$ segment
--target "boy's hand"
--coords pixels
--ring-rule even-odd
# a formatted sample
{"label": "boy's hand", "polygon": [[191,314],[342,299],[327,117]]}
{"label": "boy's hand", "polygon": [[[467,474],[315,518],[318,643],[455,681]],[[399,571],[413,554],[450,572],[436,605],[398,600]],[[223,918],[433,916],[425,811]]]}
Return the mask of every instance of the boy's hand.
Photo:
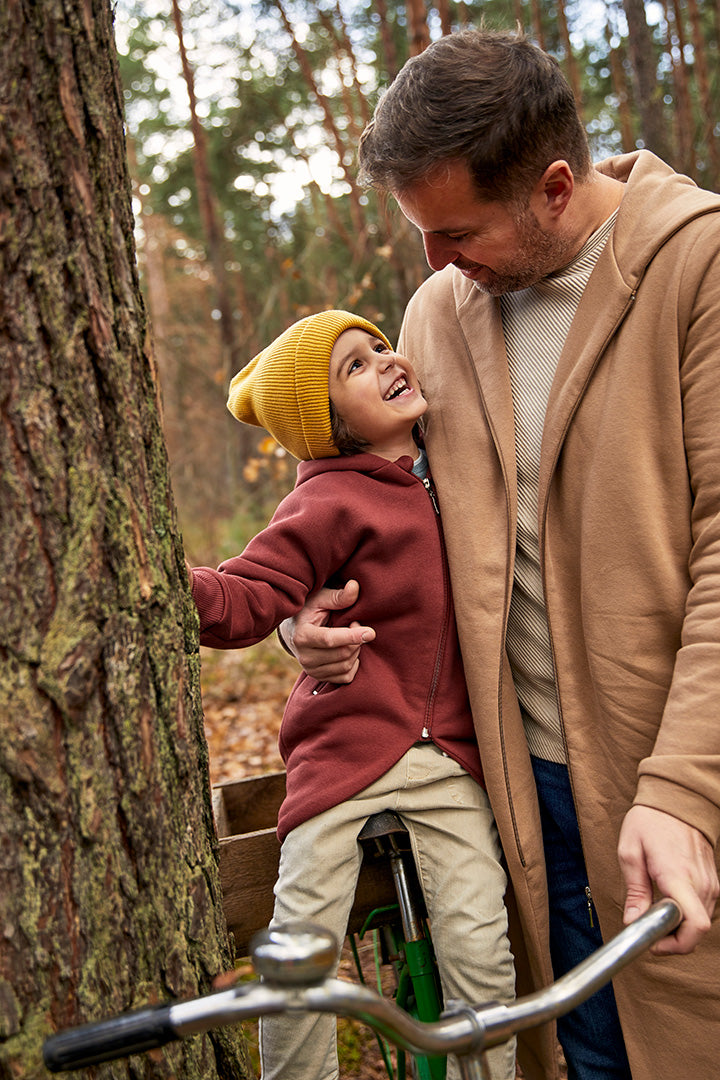
{"label": "boy's hand", "polygon": [[352,682],[358,669],[362,644],[374,640],[376,632],[371,628],[352,621],[348,627],[330,627],[325,625],[330,611],[341,610],[355,603],[359,594],[359,584],[351,580],[341,589],[321,589],[310,596],[297,616],[282,623],[279,629],[281,638],[307,674],[320,681],[344,684]]}

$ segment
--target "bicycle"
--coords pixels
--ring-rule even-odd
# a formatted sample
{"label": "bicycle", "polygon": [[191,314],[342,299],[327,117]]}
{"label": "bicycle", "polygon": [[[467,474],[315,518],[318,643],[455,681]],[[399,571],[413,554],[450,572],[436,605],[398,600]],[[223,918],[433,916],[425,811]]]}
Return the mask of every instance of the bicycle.
{"label": "bicycle", "polygon": [[[395,986],[393,996],[396,1004],[415,1019],[426,1022],[438,1021],[442,1011],[442,991],[424,901],[410,844],[408,830],[397,813],[385,811],[370,816],[358,836],[358,841],[363,850],[363,864],[373,859],[389,864],[396,895],[396,903],[377,907],[371,911],[357,934],[349,932],[348,936],[361,984],[364,978],[357,947],[357,939],[362,939],[369,930],[373,935],[376,973],[380,990],[380,968],[382,964],[388,965],[394,974]],[[446,1058],[413,1055],[411,1069],[416,1080],[446,1080]],[[378,1034],[377,1040],[389,1080],[395,1080],[387,1042]],[[405,1050],[397,1049],[397,1080],[405,1080],[407,1063]]]}
{"label": "bicycle", "polygon": [[437,1056],[456,1055],[463,1080],[488,1080],[484,1051],[509,1039],[512,1035],[565,1014],[584,1001],[650,945],[677,927],[682,917],[678,904],[665,898],[576,967],[549,986],[507,1005],[448,1002],[440,1020],[427,1023],[414,1019],[393,1003],[363,986],[327,977],[336,960],[337,944],[328,932],[308,924],[263,931],[253,941],[252,960],[262,980],[186,1001],[160,1005],[57,1033],[46,1040],[43,1051],[45,1064],[51,1072],[70,1071],[156,1048],[213,1028],[258,1016],[297,1011],[326,1012],[358,1018],[405,1050],[415,1054]]}

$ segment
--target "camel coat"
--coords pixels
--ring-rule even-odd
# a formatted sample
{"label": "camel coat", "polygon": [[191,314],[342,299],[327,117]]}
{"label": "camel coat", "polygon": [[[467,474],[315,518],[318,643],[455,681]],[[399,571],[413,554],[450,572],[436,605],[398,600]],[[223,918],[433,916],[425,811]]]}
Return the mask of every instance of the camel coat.
{"label": "camel coat", "polygon": [[[540,552],[563,728],[591,889],[605,938],[621,931],[624,890],[616,856],[619,825],[633,801],[656,807],[698,827],[715,844],[720,832],[720,197],[700,190],[645,150],[597,166],[627,183],[615,228],[592,274],[561,355],[547,410],[541,457],[539,505]],[[513,574],[517,494],[512,400],[498,304],[450,266],[429,279],[410,302],[398,348],[416,365],[429,405],[426,443],[441,503],[461,644],[488,793],[495,813],[513,885],[519,993],[551,982],[547,897],[540,825],[530,762],[504,644]],[[616,979],[615,989],[634,1080],[710,1080],[720,1069],[720,929],[717,923],[691,957],[641,958]],[[523,1039],[519,1054],[528,1078],[557,1076],[548,1028]]]}

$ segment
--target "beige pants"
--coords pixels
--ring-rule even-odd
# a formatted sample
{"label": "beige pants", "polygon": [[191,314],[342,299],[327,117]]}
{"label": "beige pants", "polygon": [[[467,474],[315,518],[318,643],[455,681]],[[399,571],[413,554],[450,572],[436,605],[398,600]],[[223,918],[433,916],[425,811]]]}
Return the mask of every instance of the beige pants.
{"label": "beige pants", "polygon": [[[313,921],[332,931],[340,943],[344,939],[362,857],[356,838],[370,814],[389,809],[398,812],[408,830],[428,910],[445,1001],[458,998],[473,1004],[511,1001],[514,996],[514,964],[507,937],[507,917],[503,899],[506,886],[495,822],[484,791],[460,766],[431,743],[413,746],[391,770],[353,798],[303,823],[287,836],[282,846],[273,925],[299,919]],[[263,1080],[335,1080],[339,1077],[334,1016],[311,1014],[294,1014],[281,1017],[266,1017],[260,1023],[260,1044]],[[515,1042],[488,1052],[492,1080],[515,1080]],[[449,1080],[459,1075],[456,1062],[448,1058]]]}

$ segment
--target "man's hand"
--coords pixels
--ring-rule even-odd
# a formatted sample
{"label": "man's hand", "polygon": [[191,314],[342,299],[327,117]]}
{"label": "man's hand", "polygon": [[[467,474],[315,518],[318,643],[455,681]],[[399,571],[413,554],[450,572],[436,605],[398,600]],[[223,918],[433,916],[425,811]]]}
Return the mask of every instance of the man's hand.
{"label": "man's hand", "polygon": [[699,830],[662,811],[641,805],[634,805],[627,813],[620,832],[618,855],[626,886],[624,921],[629,923],[647,910],[653,901],[653,882],[662,896],[674,899],[683,911],[683,921],[675,932],[654,945],[651,950],[656,955],[691,952],[710,928],[711,919],[720,890],[712,845]]}
{"label": "man's hand", "polygon": [[351,579],[342,589],[322,589],[308,597],[304,607],[295,618],[286,620],[279,628],[282,639],[308,675],[320,681],[344,684],[352,682],[358,669],[362,644],[375,640],[375,631],[371,628],[352,621],[348,627],[329,627],[325,625],[330,611],[341,610],[355,603],[359,594],[359,584]]}

